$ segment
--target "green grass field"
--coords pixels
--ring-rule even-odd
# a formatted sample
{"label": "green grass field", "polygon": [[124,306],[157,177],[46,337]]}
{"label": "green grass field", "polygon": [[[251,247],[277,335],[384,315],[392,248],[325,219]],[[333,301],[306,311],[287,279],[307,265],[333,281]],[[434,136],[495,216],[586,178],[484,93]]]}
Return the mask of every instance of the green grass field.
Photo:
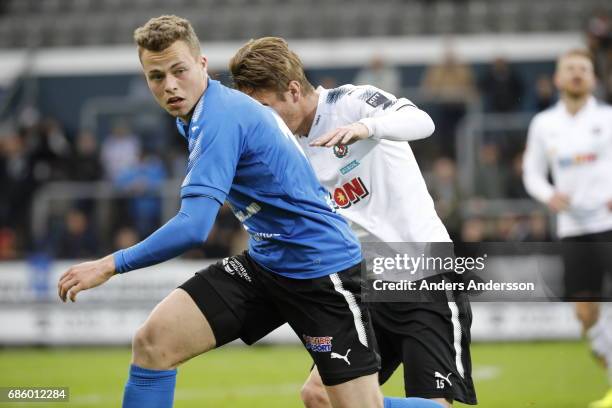
{"label": "green grass field", "polygon": [[[590,357],[586,343],[570,342],[566,343],[477,344],[473,346],[474,377],[481,408],[519,408],[523,407],[576,408],[586,407],[588,402],[602,396],[607,388],[604,372]],[[207,407],[219,408],[300,407],[298,391],[308,371],[310,358],[299,347],[281,346],[265,347],[230,347],[212,352],[187,363],[180,369],[175,400],[176,408]],[[119,407],[130,358],[130,350],[122,348],[83,348],[74,350],[64,349],[0,349],[0,386],[70,386],[70,403],[0,403],[0,408],[17,407],[105,407]],[[403,395],[401,371],[397,373],[384,388],[385,395]]]}

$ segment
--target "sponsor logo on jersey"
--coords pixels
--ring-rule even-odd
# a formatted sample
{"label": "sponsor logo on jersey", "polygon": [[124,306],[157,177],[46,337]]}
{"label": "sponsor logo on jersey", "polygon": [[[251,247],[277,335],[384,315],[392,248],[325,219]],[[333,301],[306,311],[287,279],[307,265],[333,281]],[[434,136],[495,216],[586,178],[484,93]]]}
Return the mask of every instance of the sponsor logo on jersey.
{"label": "sponsor logo on jersey", "polygon": [[348,164],[340,169],[341,174],[345,175],[360,165],[359,161],[355,160],[353,160]]}
{"label": "sponsor logo on jersey", "polygon": [[588,153],[586,154],[579,154],[574,156],[568,157],[561,157],[558,159],[558,163],[561,168],[565,168],[576,165],[581,165],[590,163],[595,162],[598,158],[597,153]]}
{"label": "sponsor logo on jersey", "polygon": [[330,336],[318,337],[304,335],[302,336],[306,349],[315,352],[331,352],[332,348],[332,341],[333,337]]}
{"label": "sponsor logo on jersey", "polygon": [[356,203],[370,194],[365,185],[360,177],[357,177],[339,187],[335,188],[332,197],[334,201],[339,208],[347,208]]}
{"label": "sponsor logo on jersey", "polygon": [[348,146],[347,145],[339,144],[341,145],[337,145],[333,146],[333,150],[334,154],[337,158],[342,158],[346,156],[348,154],[349,150]]}
{"label": "sponsor logo on jersey", "polygon": [[367,104],[375,108],[382,104],[384,104],[390,100],[380,92],[376,92],[371,96],[369,96],[369,97],[366,101]]}

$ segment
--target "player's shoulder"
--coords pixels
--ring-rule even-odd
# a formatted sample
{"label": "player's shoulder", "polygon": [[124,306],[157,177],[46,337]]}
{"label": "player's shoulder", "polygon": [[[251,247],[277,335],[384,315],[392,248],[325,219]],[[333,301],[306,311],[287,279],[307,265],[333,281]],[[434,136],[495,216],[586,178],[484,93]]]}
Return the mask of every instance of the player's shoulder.
{"label": "player's shoulder", "polygon": [[372,85],[360,85],[347,84],[328,90],[325,98],[325,102],[331,105],[341,103],[343,102],[347,104],[366,104],[375,107],[380,105],[389,104],[396,99],[393,95]]}
{"label": "player's shoulder", "polygon": [[558,103],[557,103],[542,111],[538,113],[532,118],[531,122],[531,126],[533,127],[545,125],[556,121],[558,116],[560,112],[560,108]]}
{"label": "player's shoulder", "polygon": [[596,107],[599,113],[605,115],[611,115],[612,113],[612,105],[609,104],[604,101],[598,100],[596,102]]}

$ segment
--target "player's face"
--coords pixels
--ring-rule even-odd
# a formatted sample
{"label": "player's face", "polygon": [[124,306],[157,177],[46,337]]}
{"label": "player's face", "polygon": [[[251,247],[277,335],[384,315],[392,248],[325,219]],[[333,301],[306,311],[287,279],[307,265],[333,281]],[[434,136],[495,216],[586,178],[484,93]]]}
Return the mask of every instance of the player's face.
{"label": "player's face", "polygon": [[207,61],[205,56],[196,56],[184,41],[177,41],[163,51],[157,52],[143,50],[141,57],[141,63],[150,89],[158,103],[169,113],[186,121],[189,119],[191,112],[206,88],[207,74],[206,69]]}
{"label": "player's face", "polygon": [[555,76],[555,83],[560,92],[565,94],[573,98],[578,98],[583,97],[593,92],[595,85],[595,76],[592,62],[587,57],[576,55],[571,55],[562,59],[558,65]]}
{"label": "player's face", "polygon": [[283,120],[290,130],[295,134],[298,128],[303,121],[302,112],[294,95],[289,91],[282,94],[282,98],[276,91],[270,90],[257,90],[249,95],[264,105],[273,108]]}

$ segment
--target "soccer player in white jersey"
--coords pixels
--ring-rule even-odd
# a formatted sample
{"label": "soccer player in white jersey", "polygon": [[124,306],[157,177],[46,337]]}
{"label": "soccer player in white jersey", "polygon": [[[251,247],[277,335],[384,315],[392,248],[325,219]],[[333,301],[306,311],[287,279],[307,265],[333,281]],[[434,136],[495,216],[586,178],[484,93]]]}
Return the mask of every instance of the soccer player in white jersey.
{"label": "soccer player in white jersey", "polygon": [[[604,274],[612,268],[612,169],[612,107],[599,104],[592,95],[595,85],[595,78],[592,61],[588,51],[577,49],[565,53],[558,59],[554,80],[560,95],[560,101],[553,107],[536,115],[530,124],[527,145],[524,157],[524,181],[527,191],[557,214],[558,228],[557,234],[561,240],[570,243],[563,246],[565,269],[565,299],[576,301],[577,315],[596,355],[606,362],[612,381],[612,328],[599,318],[599,304],[592,301],[601,298]],[[591,408],[612,408],[612,389],[604,398],[591,404]],[[552,177],[552,184],[546,179],[550,169]]]}
{"label": "soccer player in white jersey", "polygon": [[[376,87],[346,85],[333,89],[314,88],[307,80],[299,57],[289,49],[285,40],[275,37],[266,37],[246,43],[230,61],[230,70],[236,87],[277,111],[297,138],[322,184],[329,192],[339,212],[347,218],[362,242],[450,242],[449,236],[435,209],[408,141],[426,138],[434,131],[434,125],[429,115],[404,98],[398,98]],[[404,366],[406,396],[433,399],[447,407],[455,400],[475,405],[476,398],[471,375],[471,364],[469,350],[471,318],[469,302],[462,300],[427,303],[372,303],[370,307],[382,361],[379,382],[384,383],[402,362]],[[300,395],[306,407],[330,407],[329,402],[315,366]]]}

